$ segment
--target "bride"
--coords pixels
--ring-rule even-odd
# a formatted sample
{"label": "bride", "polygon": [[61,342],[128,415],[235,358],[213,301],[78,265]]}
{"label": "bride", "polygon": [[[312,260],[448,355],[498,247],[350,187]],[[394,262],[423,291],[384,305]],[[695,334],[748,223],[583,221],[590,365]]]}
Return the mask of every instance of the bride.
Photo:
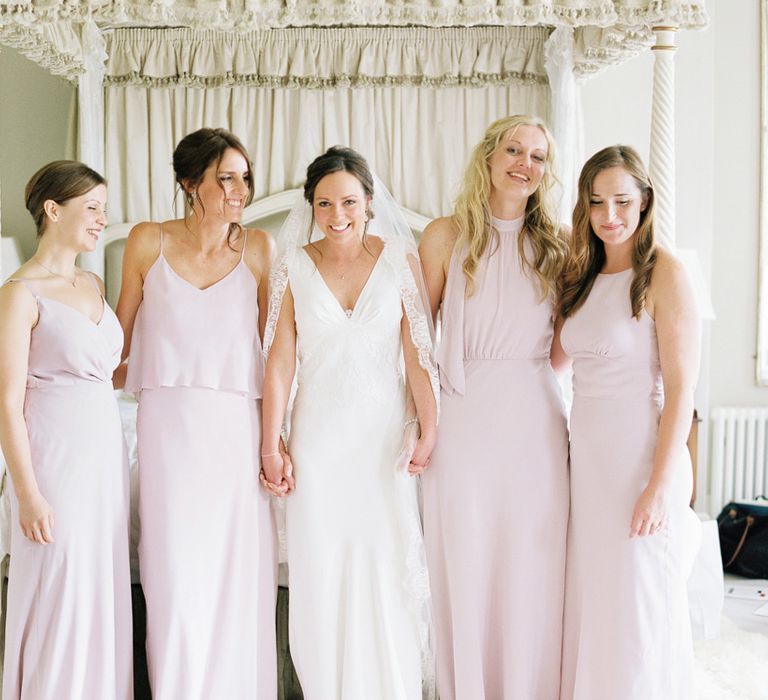
{"label": "bride", "polygon": [[[417,476],[428,466],[436,432],[438,383],[432,352],[431,320],[422,290],[420,269],[414,239],[396,204],[378,180],[375,184],[365,159],[350,148],[332,147],[309,165],[302,199],[293,207],[278,237],[279,257],[271,278],[272,288],[264,346],[268,356],[263,398],[262,462],[265,486],[278,495],[297,487],[285,506],[290,595],[290,649],[306,699],[417,700],[432,693],[433,681],[428,649],[428,586],[417,504]],[[279,441],[298,359],[297,390],[291,415],[287,458]]]}

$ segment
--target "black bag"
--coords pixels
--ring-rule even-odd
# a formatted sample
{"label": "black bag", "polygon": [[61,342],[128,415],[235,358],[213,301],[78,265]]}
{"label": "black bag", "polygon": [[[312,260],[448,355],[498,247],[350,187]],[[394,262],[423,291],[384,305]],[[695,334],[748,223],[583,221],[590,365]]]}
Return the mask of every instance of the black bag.
{"label": "black bag", "polygon": [[766,503],[750,502],[731,502],[724,507],[717,519],[723,568],[727,572],[750,578],[768,578],[768,499],[761,497]]}

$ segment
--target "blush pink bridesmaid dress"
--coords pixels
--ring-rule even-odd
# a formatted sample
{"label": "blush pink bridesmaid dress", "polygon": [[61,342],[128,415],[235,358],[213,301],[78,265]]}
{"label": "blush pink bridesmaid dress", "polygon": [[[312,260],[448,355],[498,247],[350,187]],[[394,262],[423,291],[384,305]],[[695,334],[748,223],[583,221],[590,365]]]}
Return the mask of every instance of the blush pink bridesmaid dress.
{"label": "blush pink bridesmaid dress", "polygon": [[141,580],[147,605],[147,657],[153,700],[275,699],[277,692],[275,613],[277,585],[276,536],[268,497],[259,484],[260,455],[260,402],[263,366],[258,328],[257,283],[243,258],[227,276],[203,290],[191,285],[172,269],[163,253],[161,229],[160,254],[146,275],[142,300],[133,334],[126,390],[136,392],[139,400],[137,424],[141,534],[139,546]]}
{"label": "blush pink bridesmaid dress", "polygon": [[105,301],[98,323],[66,303],[38,295],[34,282],[19,279],[35,296],[40,317],[31,334],[24,414],[30,445],[32,465],[39,489],[54,511],[53,542],[42,546],[23,537],[18,521],[18,503],[13,490],[11,546],[2,698],[6,700],[129,700],[133,699],[131,601],[128,544],[129,509],[128,470],[119,412],[110,379],[120,360],[123,338],[119,322]]}
{"label": "blush pink bridesmaid dress", "polygon": [[659,419],[664,397],[654,320],[644,310],[638,320],[632,316],[630,293],[633,271],[598,275],[586,302],[564,323],[561,338],[563,348],[573,359],[574,398],[571,417],[571,512],[569,528],[563,664],[562,700],[689,700],[692,696],[692,645],[685,584],[697,543],[698,520],[688,505],[692,489],[692,468],[687,450],[681,445],[671,491],[669,522],[658,534],[630,539],[629,530],[635,504],[651,476]]}
{"label": "blush pink bridesmaid dress", "polygon": [[549,360],[553,329],[551,301],[540,302],[538,285],[521,263],[518,248],[524,219],[510,221],[492,220],[499,234],[498,248],[492,243],[479,268],[476,294],[466,298],[461,255],[453,253],[442,309],[442,339],[438,354],[441,376],[441,418],[430,468],[423,475],[425,539],[433,601],[438,690],[441,700],[558,700],[559,688],[566,531],[568,512],[567,432],[561,393]]}

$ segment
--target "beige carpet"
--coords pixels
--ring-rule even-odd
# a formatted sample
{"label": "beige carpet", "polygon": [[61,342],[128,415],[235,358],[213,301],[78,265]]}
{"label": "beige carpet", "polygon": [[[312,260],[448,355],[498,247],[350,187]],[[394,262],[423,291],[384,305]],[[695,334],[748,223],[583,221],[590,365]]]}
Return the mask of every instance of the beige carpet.
{"label": "beige carpet", "polygon": [[730,620],[724,617],[721,624],[721,634],[718,639],[706,641],[698,641],[694,643],[698,700],[768,700],[768,635],[743,630]]}

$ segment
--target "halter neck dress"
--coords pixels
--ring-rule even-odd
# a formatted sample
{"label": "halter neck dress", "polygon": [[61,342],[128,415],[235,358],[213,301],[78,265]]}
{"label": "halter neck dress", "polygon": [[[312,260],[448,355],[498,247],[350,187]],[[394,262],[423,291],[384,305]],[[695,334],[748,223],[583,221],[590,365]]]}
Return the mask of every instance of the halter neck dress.
{"label": "halter neck dress", "polygon": [[263,365],[258,327],[257,284],[243,257],[225,277],[201,290],[176,274],[164,255],[162,226],[159,255],[145,276],[142,301],[133,332],[126,390],[136,392],[139,402],[137,425],[141,533],[139,549],[141,579],[147,606],[147,661],[154,700],[211,700],[237,698],[274,698],[277,692],[275,613],[277,582],[276,539],[269,499],[257,480],[260,467],[260,405]]}
{"label": "halter neck dress", "polygon": [[[443,338],[437,355],[441,374],[441,419],[431,465],[423,476],[425,537],[434,611],[438,690],[441,700],[558,700],[559,686],[565,546],[568,511],[567,430],[560,389],[550,365],[550,349],[553,336],[552,303],[542,300],[535,276],[521,264],[517,238],[523,234],[523,218],[508,221],[492,219],[499,236],[497,243],[492,240],[478,267],[476,292],[467,298],[462,254],[453,252],[441,310]],[[530,260],[531,250],[526,242],[525,253]]]}
{"label": "halter neck dress", "polygon": [[80,700],[87,698],[130,700],[133,696],[131,603],[128,546],[129,507],[128,470],[119,412],[110,379],[120,360],[123,337],[117,318],[102,298],[103,311],[98,323],[70,305],[38,294],[35,282],[19,278],[13,282],[25,285],[36,298],[39,316],[31,333],[24,413],[35,478],[54,515],[53,542],[42,546],[29,540],[21,533],[17,500],[11,483],[12,526],[2,696],[8,700]]}
{"label": "halter neck dress", "polygon": [[629,539],[629,530],[635,504],[651,476],[659,421],[664,398],[655,322],[644,309],[638,319],[632,316],[630,293],[634,270],[598,275],[585,303],[564,323],[561,335],[562,348],[573,358],[574,397],[571,416],[571,509],[568,538],[562,700],[689,700],[692,696],[692,647],[686,583],[695,551],[699,522],[688,504],[692,491],[692,468],[685,444],[680,446],[672,484],[668,524],[658,534]]}

